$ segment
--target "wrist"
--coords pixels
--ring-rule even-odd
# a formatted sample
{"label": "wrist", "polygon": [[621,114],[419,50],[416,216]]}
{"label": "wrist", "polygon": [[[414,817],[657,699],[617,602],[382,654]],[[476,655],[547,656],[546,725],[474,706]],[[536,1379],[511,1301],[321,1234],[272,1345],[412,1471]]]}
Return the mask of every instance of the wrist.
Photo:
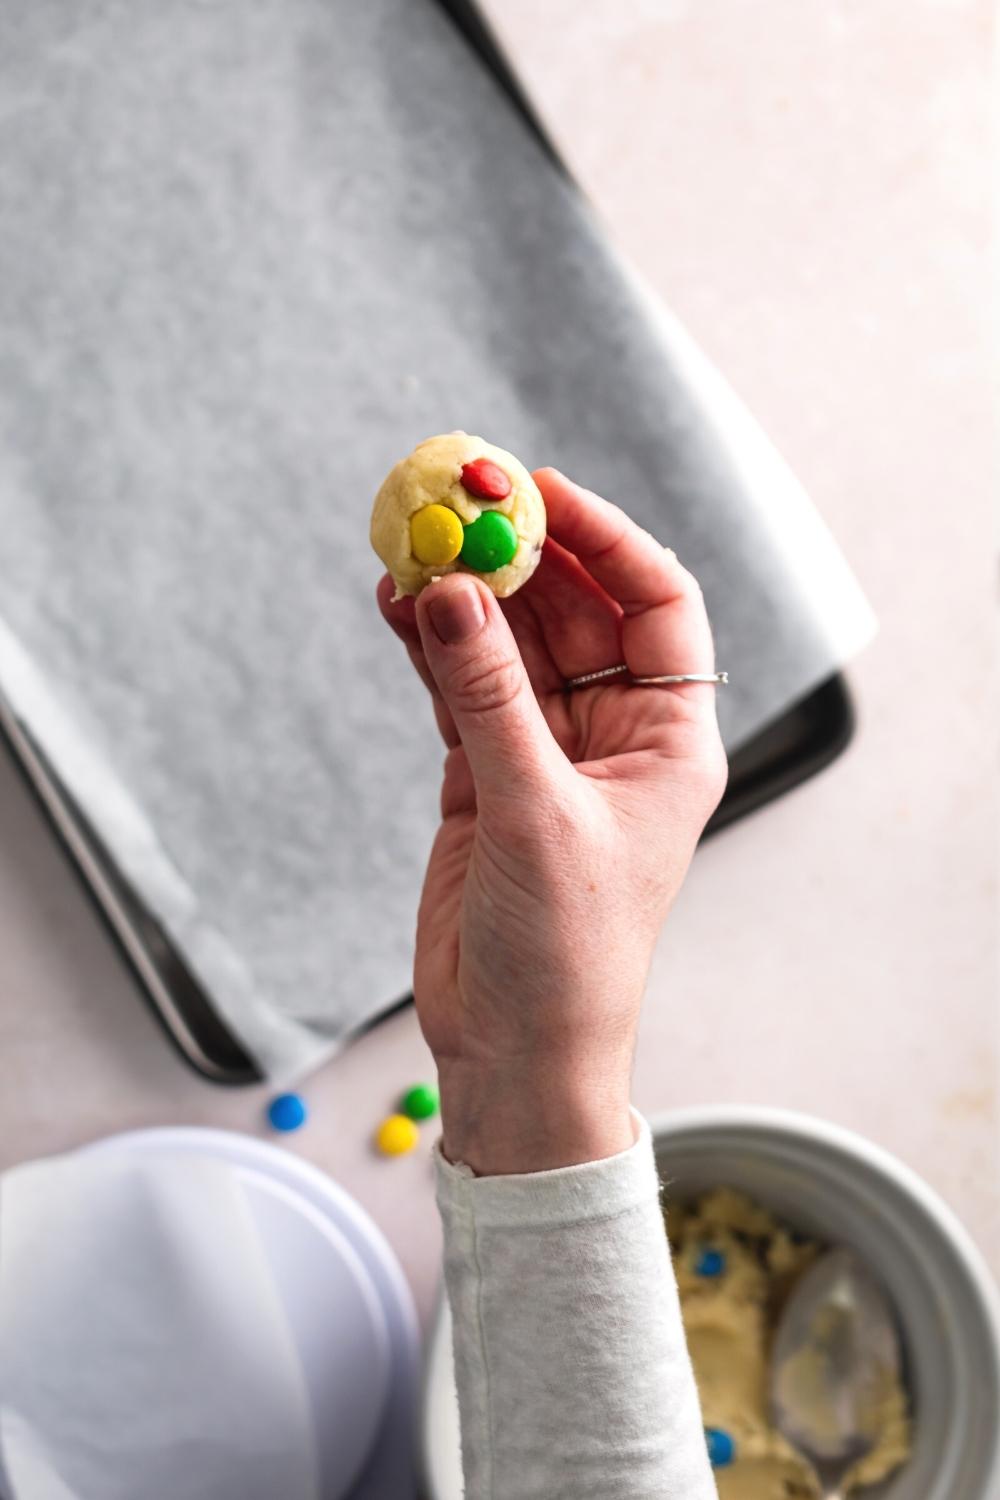
{"label": "wrist", "polygon": [[462,1058],[439,1063],[443,1151],[448,1161],[465,1163],[479,1176],[531,1173],[602,1159],[629,1149],[636,1135],[630,1109],[630,1065],[573,1064],[561,1059],[548,1064],[470,1064]]}

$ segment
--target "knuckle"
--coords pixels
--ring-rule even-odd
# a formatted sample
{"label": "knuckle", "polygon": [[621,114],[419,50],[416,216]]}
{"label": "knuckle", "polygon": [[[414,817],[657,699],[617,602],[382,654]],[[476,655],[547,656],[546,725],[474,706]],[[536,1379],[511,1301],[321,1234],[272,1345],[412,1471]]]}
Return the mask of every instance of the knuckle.
{"label": "knuckle", "polygon": [[501,710],[510,705],[518,696],[522,688],[523,674],[520,663],[510,656],[494,654],[470,659],[455,668],[449,684],[450,696],[454,707],[467,712],[486,713]]}

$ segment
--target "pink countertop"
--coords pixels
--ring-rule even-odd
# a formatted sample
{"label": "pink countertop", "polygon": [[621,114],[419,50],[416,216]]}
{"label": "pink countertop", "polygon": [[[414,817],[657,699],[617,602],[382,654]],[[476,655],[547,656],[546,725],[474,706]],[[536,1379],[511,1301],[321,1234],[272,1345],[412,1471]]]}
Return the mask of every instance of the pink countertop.
{"label": "pink countertop", "polygon": [[[830,771],[704,847],[664,936],[651,979],[636,1071],[635,1101],[646,1112],[699,1102],[763,1102],[813,1111],[861,1131],[903,1157],[941,1192],[1000,1271],[1000,1151],[998,1147],[997,670],[987,331],[989,7],[978,0],[828,0],[824,3],[655,0],[491,0],[486,7],[573,171],[624,248],[719,365],[791,462],[849,556],[882,622],[877,643],[849,670],[861,721],[853,747]],[[259,1133],[268,1090],[222,1091],[193,1077],[170,1053],[14,774],[0,762],[0,1167],[121,1129],[154,1123],[209,1123]],[[398,1251],[426,1318],[436,1290],[440,1241],[428,1158],[431,1130],[414,1156],[387,1162],[370,1154],[370,1133],[402,1087],[430,1071],[413,1012],[386,1022],[307,1083],[312,1123],[284,1143],[328,1170],[368,1208]]]}

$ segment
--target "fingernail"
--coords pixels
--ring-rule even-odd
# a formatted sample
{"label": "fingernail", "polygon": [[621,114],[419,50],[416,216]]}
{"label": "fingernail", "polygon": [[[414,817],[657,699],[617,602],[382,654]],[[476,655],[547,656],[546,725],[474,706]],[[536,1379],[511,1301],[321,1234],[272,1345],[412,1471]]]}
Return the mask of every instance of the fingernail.
{"label": "fingernail", "polygon": [[472,638],[485,625],[485,612],[477,589],[472,585],[459,590],[450,590],[444,594],[433,593],[428,602],[428,612],[431,623],[439,639],[445,644],[454,644]]}

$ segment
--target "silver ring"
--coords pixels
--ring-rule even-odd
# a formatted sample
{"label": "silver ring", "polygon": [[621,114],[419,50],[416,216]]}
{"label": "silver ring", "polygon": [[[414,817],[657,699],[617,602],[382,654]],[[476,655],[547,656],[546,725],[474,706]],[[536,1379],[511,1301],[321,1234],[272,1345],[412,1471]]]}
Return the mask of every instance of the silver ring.
{"label": "silver ring", "polygon": [[721,685],[728,685],[728,672],[723,672],[711,674],[679,674],[643,677],[630,677],[630,683],[637,685],[650,685],[684,683],[688,682]]}
{"label": "silver ring", "polygon": [[568,691],[597,681],[629,672],[628,664],[622,663],[621,664],[605,668],[566,680],[565,686]]}
{"label": "silver ring", "polygon": [[568,692],[603,680],[625,674],[629,675],[629,685],[667,685],[691,682],[724,685],[728,684],[728,673],[700,674],[695,673],[637,677],[631,675],[627,664],[623,663],[588,673],[566,680],[565,687]]}

